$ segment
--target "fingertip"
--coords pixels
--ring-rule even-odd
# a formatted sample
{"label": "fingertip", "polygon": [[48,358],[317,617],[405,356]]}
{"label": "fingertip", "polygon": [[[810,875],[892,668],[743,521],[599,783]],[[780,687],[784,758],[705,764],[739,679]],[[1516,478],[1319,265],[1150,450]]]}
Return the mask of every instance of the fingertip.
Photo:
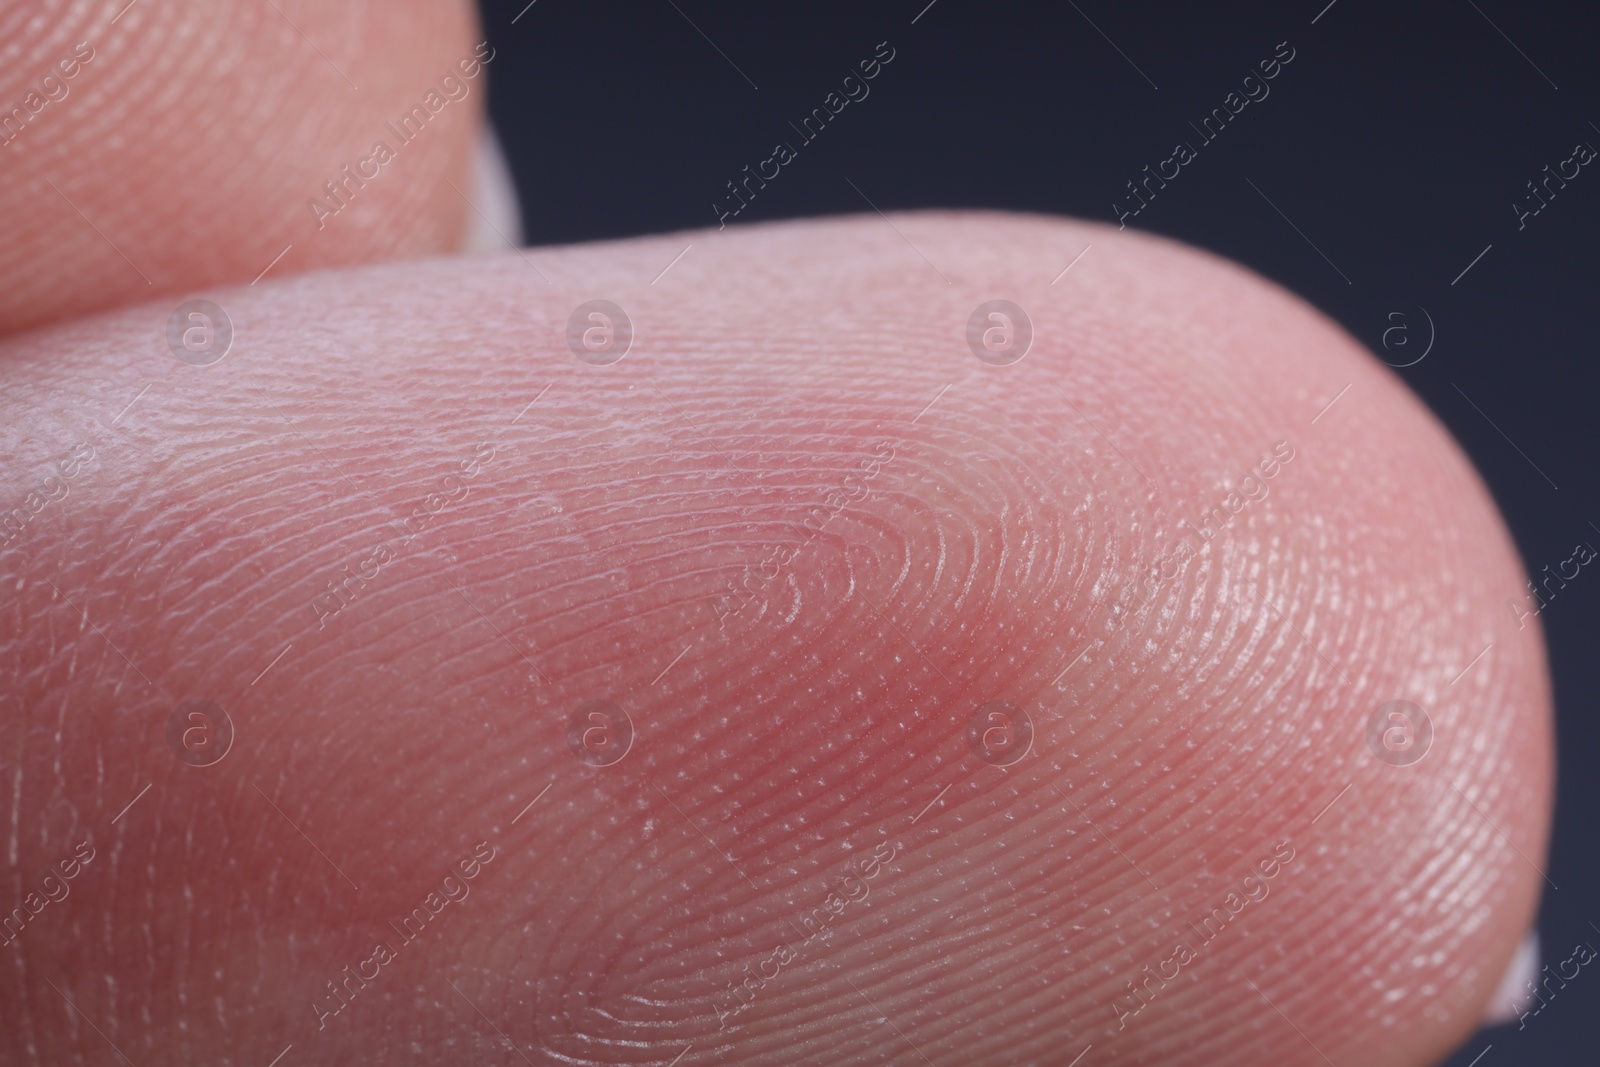
{"label": "fingertip", "polygon": [[[468,0],[318,3],[282,0],[272,4],[140,3],[85,16],[77,11],[20,22],[9,37],[7,62],[0,74],[0,114],[13,121],[2,140],[7,180],[0,182],[0,214],[8,219],[7,240],[0,245],[0,334],[168,294],[316,267],[450,252],[459,248],[468,210],[456,189],[465,189],[472,141],[484,111],[486,43],[478,51],[476,14]],[[389,144],[393,160],[352,178],[380,141]],[[421,106],[417,134],[406,138],[390,130]],[[463,59],[478,69],[470,78],[460,73]]]}

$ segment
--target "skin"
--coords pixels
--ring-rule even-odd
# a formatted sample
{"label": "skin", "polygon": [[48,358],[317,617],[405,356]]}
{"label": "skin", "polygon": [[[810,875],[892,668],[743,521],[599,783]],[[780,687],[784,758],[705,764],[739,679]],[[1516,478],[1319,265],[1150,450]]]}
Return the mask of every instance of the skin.
{"label": "skin", "polygon": [[[467,192],[468,152],[482,113],[484,73],[467,82],[468,94],[446,105],[405,145],[384,128],[404,115],[481,41],[470,4],[294,0],[176,3],[139,1],[113,22],[124,2],[46,10],[36,2],[0,2],[0,37],[8,49],[0,71],[0,119],[33,97],[38,111],[0,135],[0,209],[8,223],[0,247],[0,334],[176,292],[253,279],[279,256],[272,273],[432,254],[458,248],[470,208],[454,188]],[[319,221],[307,204],[314,197],[331,204],[323,186],[369,155],[379,139],[397,152],[366,185],[349,184],[349,206]],[[64,80],[58,67],[82,41],[93,55]],[[40,93],[40,80],[54,73],[56,101]]]}
{"label": "skin", "polygon": [[[1036,217],[959,213],[812,221],[478,257],[391,263],[457,247],[468,161],[482,81],[318,231],[305,202],[480,39],[467,3],[144,3],[59,11],[0,2],[0,104],[87,38],[97,56],[10,146],[0,206],[0,518],[23,511],[0,551],[0,907],[38,911],[0,951],[0,1063],[437,1064],[443,1062],[1072,1064],[1210,1064],[1427,1065],[1469,1034],[1536,908],[1551,804],[1549,689],[1538,622],[1510,610],[1525,576],[1491,500],[1459,450],[1391,372],[1293,296],[1222,260],[1134,232]],[[165,331],[178,301],[205,292],[232,320],[232,348],[207,367],[174,359]],[[1027,309],[1035,336],[1022,361],[990,367],[964,339],[973,308],[999,296]],[[568,316],[596,297],[625,307],[636,336],[621,361],[597,367],[567,347]],[[1427,710],[1433,747],[1408,767],[1375,758],[1367,721],[1396,698]],[[973,718],[996,699],[1024,709],[1034,730],[1025,756],[1001,770],[974,751]],[[1204,548],[1177,564],[1196,524],[1281,442],[1293,451]],[[612,736],[581,715],[597,699],[627,710],[633,743],[618,763],[582,762]],[[235,733],[221,761],[194,767],[221,737],[221,708]],[[1194,957],[1133,993],[1184,941]],[[1195,930],[1219,906],[1228,920],[1212,941]],[[396,928],[419,905],[428,919],[409,941]],[[766,973],[741,1011],[731,984]]]}
{"label": "skin", "polygon": [[[1518,559],[1481,483],[1447,435],[1391,373],[1305,304],[1234,265],[1134,231],[994,213],[916,216],[818,221],[311,274],[215,292],[238,336],[224,360],[201,368],[174,359],[161,340],[171,301],[85,319],[5,343],[0,500],[22,500],[81,439],[96,455],[3,552],[8,892],[17,898],[85,838],[97,857],[10,947],[0,977],[5,1062],[104,1063],[110,1041],[133,1061],[257,1061],[435,1063],[462,1055],[582,1063],[694,1063],[1056,1063],[1181,1064],[1428,1064],[1469,1033],[1535,910],[1550,802],[1549,698],[1540,635],[1505,606],[1523,585]],[[1172,579],[1134,588],[1278,441],[1294,449],[1255,499]],[[314,607],[482,444],[494,455],[333,615]],[[963,341],[971,309],[1000,293],[1029,310],[1035,339],[1020,363],[986,366]],[[195,697],[225,708],[237,733],[226,759],[203,769],[178,762],[165,736],[175,703]],[[566,348],[567,315],[597,295],[624,306],[638,335],[620,363],[593,367]],[[738,613],[718,620],[719,595],[843,485],[863,485]],[[1377,761],[1364,734],[1374,708],[1402,697],[1427,709],[1434,746],[1411,767]],[[1000,698],[1024,707],[1036,731],[1027,756],[1003,770],[977,758],[967,728],[979,706]],[[568,718],[597,698],[625,708],[637,734],[621,762],[593,768],[568,747]],[[412,943],[391,928],[481,842],[496,854]],[[808,945],[795,929],[875,847],[894,853]],[[401,947],[336,1016],[326,986],[382,939]],[[1196,956],[1117,1028],[1130,983],[1181,942]],[[729,989],[788,939],[796,953],[735,1017]],[[1253,886],[1267,888],[1206,945],[1190,925]],[[869,480],[845,482],[883,443],[893,452]],[[1243,881],[1276,850],[1293,852],[1269,880]],[[1059,285],[1049,281],[1087,243],[1095,248]],[[695,251],[650,284],[690,238]]]}

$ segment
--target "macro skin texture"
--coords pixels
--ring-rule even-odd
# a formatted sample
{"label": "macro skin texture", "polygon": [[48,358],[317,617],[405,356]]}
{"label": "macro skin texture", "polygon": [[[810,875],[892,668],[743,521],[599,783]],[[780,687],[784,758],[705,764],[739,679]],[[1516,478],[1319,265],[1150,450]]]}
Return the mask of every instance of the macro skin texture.
{"label": "macro skin texture", "polygon": [[[480,124],[489,65],[466,79],[455,65],[479,56],[474,12],[468,2],[379,3],[374,0],[170,3],[141,0],[127,6],[80,2],[0,2],[0,212],[8,222],[0,253],[0,333],[196,288],[322,266],[427,255],[456,249],[470,209],[455,188],[467,192],[468,147]],[[427,104],[420,132],[388,130],[418,104]],[[393,158],[361,168],[379,140],[389,145]],[[312,200],[342,207],[331,217],[309,207]],[[370,179],[344,176],[345,166],[365,170]],[[324,189],[327,182],[343,183],[337,201]],[[453,70],[458,88],[440,84]]]}
{"label": "macro skin texture", "polygon": [[[14,899],[86,841],[95,855],[9,946],[0,968],[0,1062],[69,1064],[187,1062],[282,1063],[855,1064],[1099,1064],[1392,1066],[1428,1062],[1469,1033],[1535,910],[1550,802],[1549,698],[1539,629],[1505,607],[1524,585],[1517,556],[1483,487],[1454,443],[1394,377],[1323,317],[1245,270],[1167,241],[1080,222],[953,213],[815,221],[302,275],[212,292],[236,331],[227,357],[203,368],[174,359],[163,339],[171,300],[37,330],[0,344],[0,505],[13,509],[54,475],[63,485],[2,548],[0,639]],[[973,307],[1011,299],[1032,318],[1032,349],[1009,367],[980,362],[964,340]],[[568,349],[568,316],[593,298],[622,306],[635,333],[625,358],[599,367]],[[168,737],[175,706],[197,699],[222,708],[236,733],[220,763],[187,766]],[[1368,744],[1368,720],[1397,698],[1427,710],[1433,746],[1410,766],[1381,761]],[[609,766],[582,761],[592,700],[627,712],[632,746]],[[984,709],[1003,699],[1032,722],[1027,754],[1003,767],[980,757],[1008,740]]]}

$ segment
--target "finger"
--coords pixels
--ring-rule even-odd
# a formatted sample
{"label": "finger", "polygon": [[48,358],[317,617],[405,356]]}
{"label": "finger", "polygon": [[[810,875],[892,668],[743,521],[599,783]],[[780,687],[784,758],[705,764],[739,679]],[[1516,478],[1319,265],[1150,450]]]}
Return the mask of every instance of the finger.
{"label": "finger", "polygon": [[519,245],[523,240],[520,208],[512,175],[501,145],[492,128],[486,124],[475,142],[472,164],[472,186],[467,198],[473,209],[460,251],[471,252],[496,251]]}
{"label": "finger", "polygon": [[327,274],[217,293],[239,340],[209,367],[157,351],[169,309],[151,305],[10,342],[4,430],[7,502],[48,484],[5,550],[13,859],[17,890],[86,841],[97,856],[9,947],[7,1053],[64,1062],[116,1045],[135,1060],[210,1058],[434,1063],[467,1047],[509,1062],[935,1063],[1427,1064],[1467,1033],[1531,921],[1551,801],[1548,696],[1538,628],[1504,606],[1521,581],[1515,553],[1479,479],[1425,409],[1347,337],[1297,301],[1237,268],[1171,243],[1077,223],[994,215],[923,215],[805,223]]}
{"label": "finger", "polygon": [[144,2],[81,6],[42,19],[30,4],[5,4],[0,17],[11,52],[0,76],[0,210],[10,222],[0,254],[0,333],[165,294],[322,266],[429,254],[457,248],[470,210],[464,201],[471,144],[481,122],[487,46],[478,49],[474,13],[465,0],[325,4],[283,0],[228,3]]}

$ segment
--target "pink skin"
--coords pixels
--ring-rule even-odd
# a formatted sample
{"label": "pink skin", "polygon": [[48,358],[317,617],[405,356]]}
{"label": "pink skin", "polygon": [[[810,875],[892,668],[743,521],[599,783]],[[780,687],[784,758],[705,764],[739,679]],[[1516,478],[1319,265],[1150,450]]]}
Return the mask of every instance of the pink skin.
{"label": "pink skin", "polygon": [[[467,154],[481,117],[493,62],[462,83],[407,144],[387,130],[483,40],[468,0],[279,0],[244,3],[179,0],[136,3],[112,23],[123,3],[85,5],[44,14],[38,3],[0,0],[0,38],[10,50],[0,72],[0,121],[22,106],[25,116],[0,129],[0,216],[8,220],[0,251],[0,333],[216,284],[248,282],[271,265],[271,277],[316,267],[427,255],[459,248],[469,209],[455,188],[469,192]],[[334,206],[323,187],[343,181],[348,206],[321,218],[308,207],[313,198]],[[394,159],[346,179],[341,168],[358,169],[380,139],[394,150]]]}
{"label": "pink skin", "polygon": [[[171,299],[12,338],[0,352],[0,505],[22,501],[79,439],[96,454],[1,553],[9,895],[17,898],[85,838],[97,856],[11,947],[0,975],[0,1061],[61,1064],[132,1062],[268,1062],[290,1043],[293,1064],[522,1062],[601,1063],[784,1063],[1066,1064],[1092,1043],[1086,1064],[1425,1065],[1469,1033],[1536,907],[1551,798],[1549,699],[1540,632],[1506,607],[1524,579],[1494,505],[1456,446],[1392,374],[1306,305],[1237,267],[1173,243],[1081,223],[989,214],[917,214],[894,221],[949,285],[876,215],[545,250],[513,254],[318,273],[214,292],[238,333],[231,353],[209,368],[179,363],[161,341]],[[335,1015],[325,983],[358,966],[480,841],[495,857]],[[174,703],[192,697],[220,704],[238,732],[225,760],[200,769],[175,760],[165,734]],[[1028,310],[1033,348],[1011,367],[980,363],[963,340],[971,309],[999,295]],[[592,367],[566,348],[568,314],[594,297],[622,305],[637,334],[621,362]],[[1364,734],[1374,708],[1401,697],[1427,709],[1434,746],[1411,767],[1377,761]],[[975,756],[967,729],[980,705],[1002,698],[1027,709],[1035,731],[1027,756],[1002,771]],[[626,708],[636,735],[620,763],[588,767],[568,747],[569,716],[595,698]],[[1136,590],[1279,441],[1294,451],[1203,551]],[[373,553],[417,507],[434,518],[373,575]],[[828,515],[793,558],[765,565],[816,504]],[[1176,977],[1129,992],[1183,941],[1195,952]],[[719,622],[718,600],[749,565],[748,605]],[[1216,906],[1235,914],[1209,944],[1193,930]],[[483,442],[494,449],[470,477],[444,481]],[[328,601],[343,566],[370,576]],[[1050,279],[1089,242],[1095,247],[1058,285]]]}

